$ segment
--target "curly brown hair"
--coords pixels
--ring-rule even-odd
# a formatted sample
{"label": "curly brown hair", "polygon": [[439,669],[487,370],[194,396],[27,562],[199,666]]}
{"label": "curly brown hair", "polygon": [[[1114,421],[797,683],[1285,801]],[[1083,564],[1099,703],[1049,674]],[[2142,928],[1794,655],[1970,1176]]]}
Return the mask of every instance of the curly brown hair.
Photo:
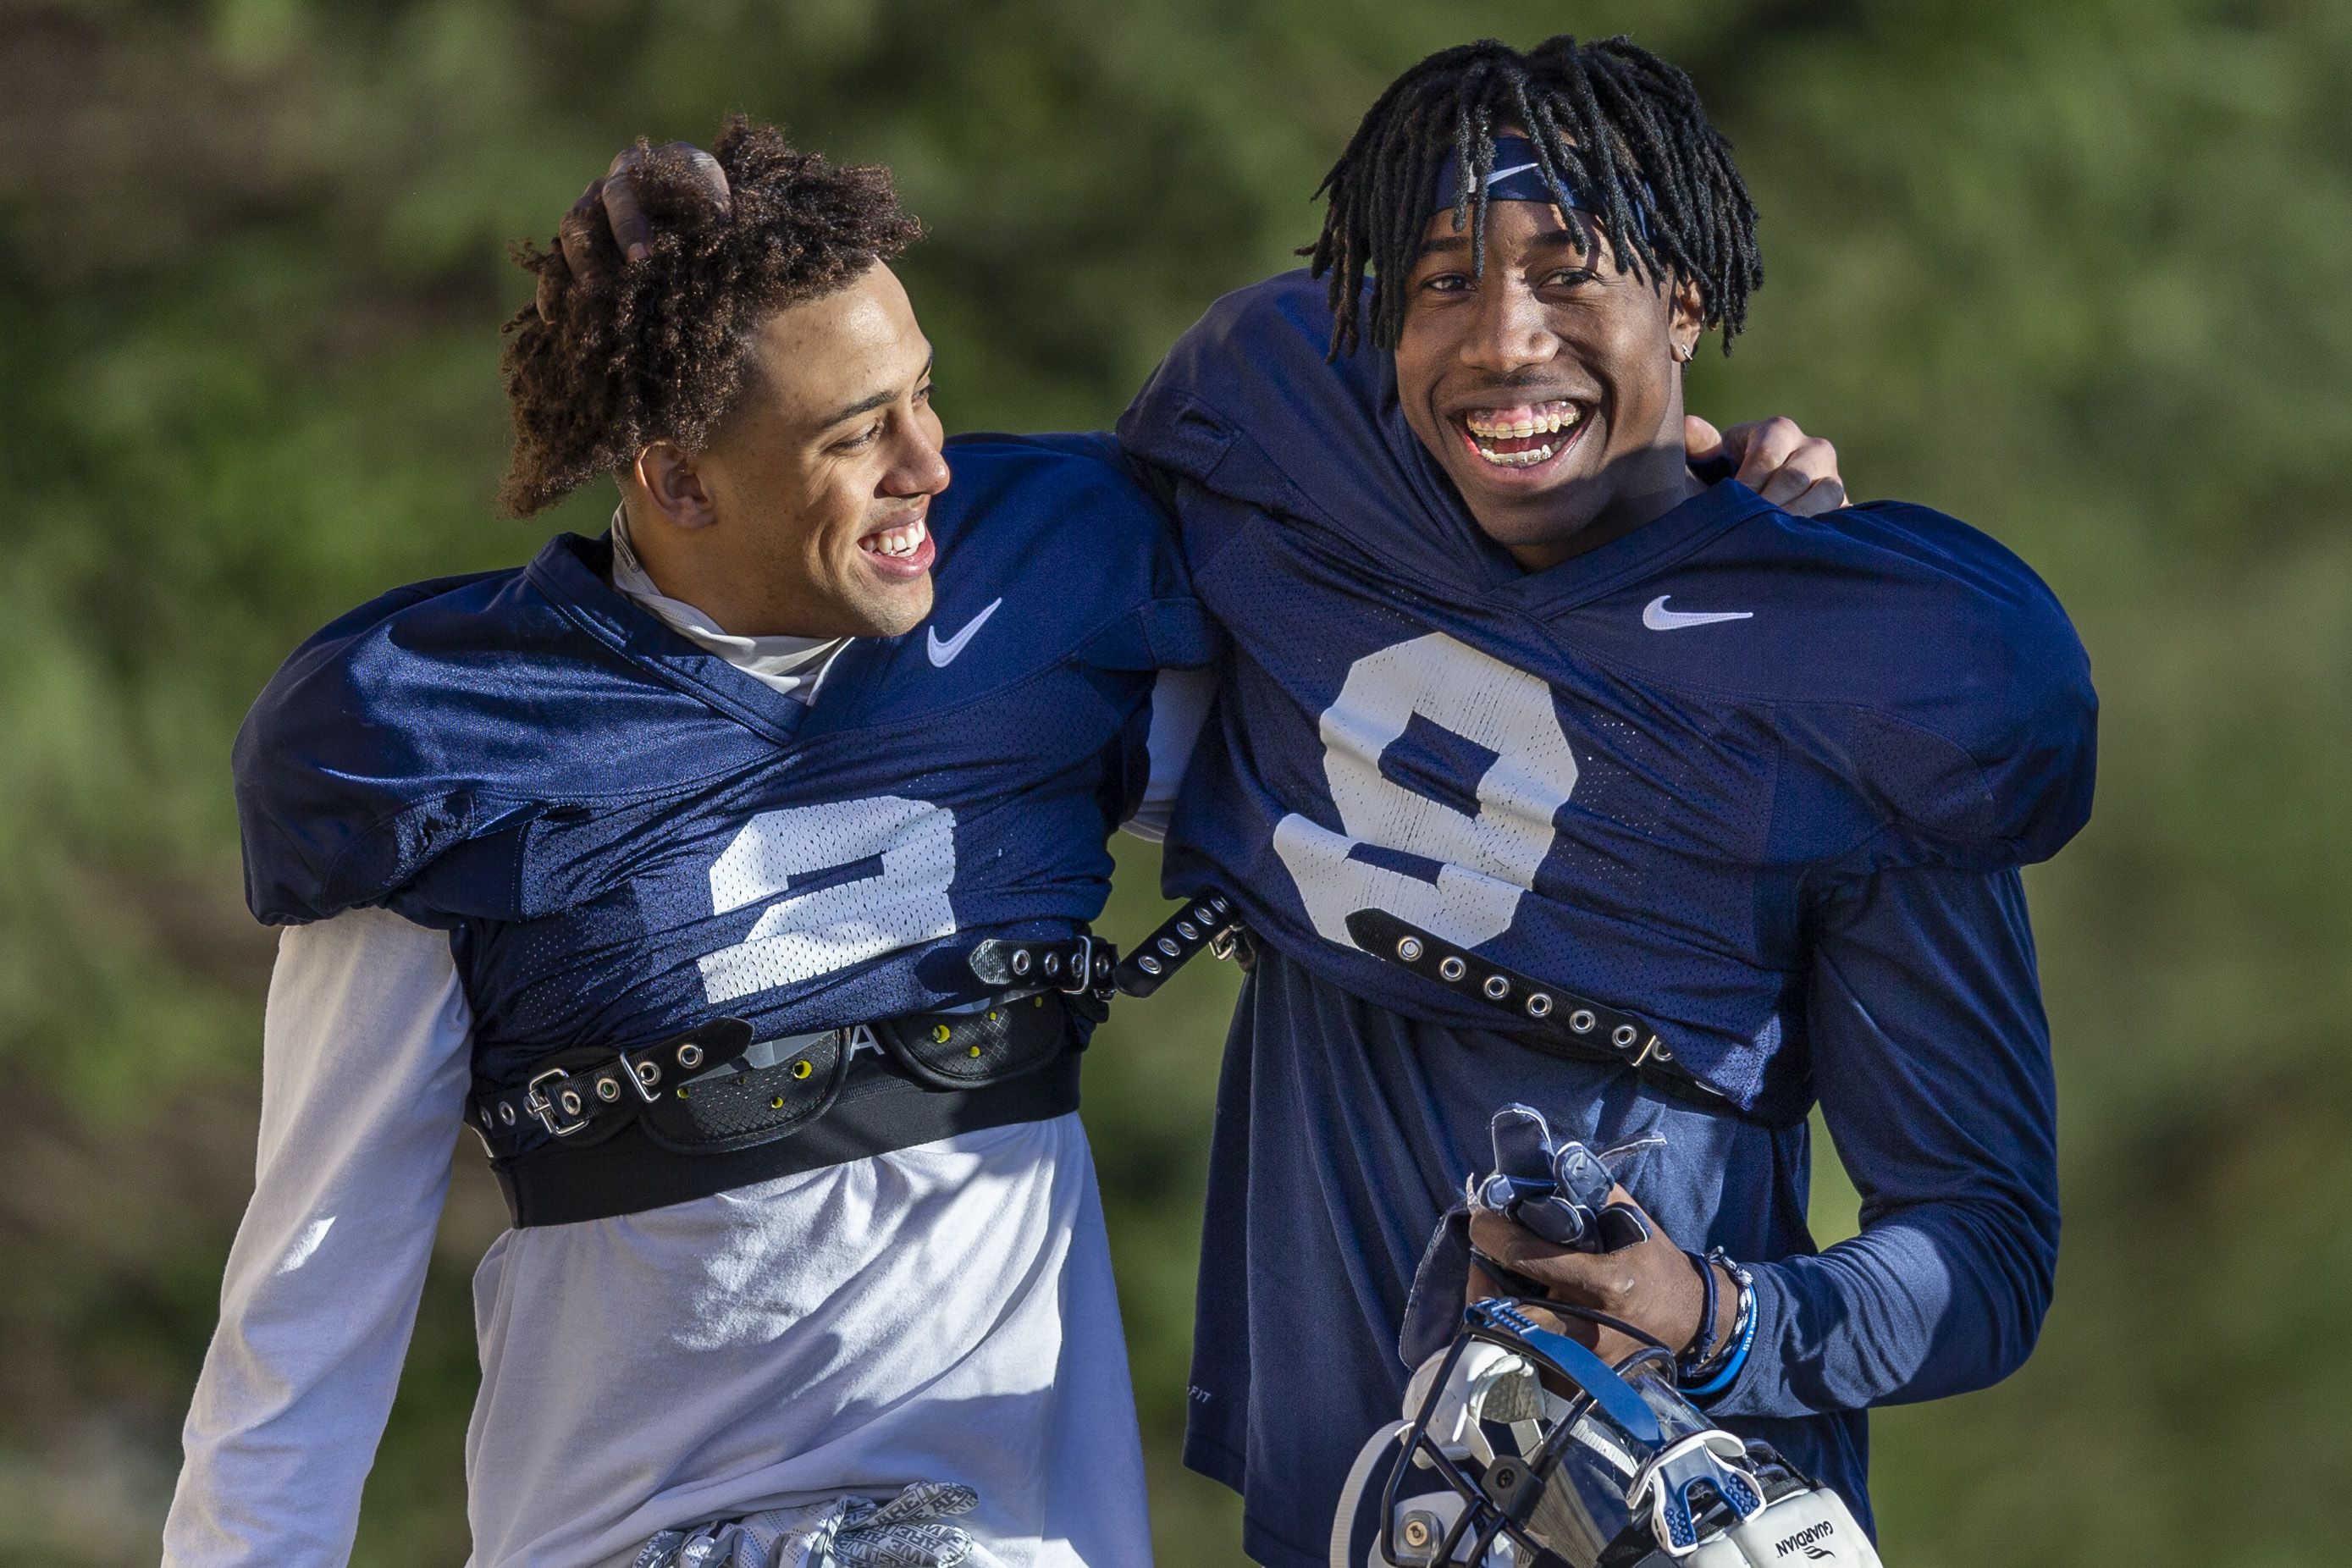
{"label": "curly brown hair", "polygon": [[626,468],[654,440],[670,440],[689,452],[701,450],[752,374],[752,331],[766,315],[845,288],[874,263],[895,256],[919,235],[918,223],[899,208],[886,168],[840,167],[791,146],[778,129],[734,116],[711,148],[731,191],[731,212],[720,213],[680,152],[637,143],[646,156],[634,178],[640,204],[654,229],[649,257],[586,277],[571,271],[559,244],[518,246],[516,262],[542,279],[553,273],[547,313],[529,303],[507,321],[503,370],[514,429],[513,455],[498,500],[505,514],[525,518],[601,474]]}

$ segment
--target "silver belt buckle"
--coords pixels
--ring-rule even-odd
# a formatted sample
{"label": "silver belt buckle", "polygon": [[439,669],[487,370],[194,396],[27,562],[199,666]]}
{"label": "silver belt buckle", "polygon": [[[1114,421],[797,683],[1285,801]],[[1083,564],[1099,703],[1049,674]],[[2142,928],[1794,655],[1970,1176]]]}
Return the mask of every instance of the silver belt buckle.
{"label": "silver belt buckle", "polygon": [[[572,1075],[564,1068],[548,1068],[529,1080],[522,1110],[538,1120],[552,1137],[564,1138],[584,1129],[589,1124],[583,1113],[585,1103],[577,1089],[562,1089],[551,1099],[543,1086],[555,1081],[571,1079]],[[558,1125],[558,1115],[568,1119],[567,1124]]]}

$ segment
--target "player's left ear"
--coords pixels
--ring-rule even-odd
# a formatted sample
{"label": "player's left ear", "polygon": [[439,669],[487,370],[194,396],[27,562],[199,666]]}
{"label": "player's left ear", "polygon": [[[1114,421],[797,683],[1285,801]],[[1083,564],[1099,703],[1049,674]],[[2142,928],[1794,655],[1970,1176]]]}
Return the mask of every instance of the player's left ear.
{"label": "player's left ear", "polygon": [[717,510],[697,460],[671,441],[659,439],[641,449],[630,473],[656,513],[671,524],[690,530],[707,527],[717,521]]}
{"label": "player's left ear", "polygon": [[1687,363],[1696,357],[1699,340],[1705,329],[1704,298],[1699,286],[1694,279],[1683,279],[1673,283],[1668,291],[1668,326],[1670,356],[1678,363]]}

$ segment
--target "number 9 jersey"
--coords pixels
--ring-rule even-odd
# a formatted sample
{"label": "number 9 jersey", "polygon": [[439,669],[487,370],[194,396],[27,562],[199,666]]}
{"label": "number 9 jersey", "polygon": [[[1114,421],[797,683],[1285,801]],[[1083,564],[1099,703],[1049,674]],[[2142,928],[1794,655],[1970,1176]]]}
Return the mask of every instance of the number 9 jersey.
{"label": "number 9 jersey", "polygon": [[235,752],[249,905],[265,923],[301,923],[373,905],[447,931],[474,1016],[477,1082],[516,1085],[550,1054],[588,1046],[629,1049],[731,1015],[763,1040],[954,1005],[985,994],[962,958],[980,933],[1065,936],[1101,911],[1111,865],[1104,840],[1140,795],[1151,685],[1158,668],[1202,665],[1214,649],[1160,515],[1105,437],[970,437],[950,444],[954,482],[930,510],[940,553],[931,620],[905,637],[854,641],[835,657],[810,707],[682,637],[610,584],[610,542],[560,535],[523,568],[421,584],[388,594],[325,627],[292,657],[255,705]]}
{"label": "number 9 jersey", "polygon": [[1234,664],[1192,764],[1169,840],[1171,892],[1226,888],[1262,937],[1346,991],[1419,1020],[1494,1027],[1491,1010],[1358,946],[1348,918],[1370,909],[1538,980],[1642,1015],[1690,1071],[1739,1110],[1783,1124],[1805,1113],[1801,951],[1807,896],[1835,881],[1905,865],[1992,871],[2050,857],[2079,829],[2090,810],[2095,707],[2084,653],[2056,600],[2026,565],[1987,536],[1927,509],[1885,502],[1801,520],[1727,479],[1633,533],[1531,574],[1481,533],[1399,413],[1391,357],[1368,350],[1327,365],[1328,311],[1321,287],[1297,273],[1228,297],[1182,340],[1120,424],[1128,449],[1179,475],[1178,507],[1195,590],[1232,638]]}

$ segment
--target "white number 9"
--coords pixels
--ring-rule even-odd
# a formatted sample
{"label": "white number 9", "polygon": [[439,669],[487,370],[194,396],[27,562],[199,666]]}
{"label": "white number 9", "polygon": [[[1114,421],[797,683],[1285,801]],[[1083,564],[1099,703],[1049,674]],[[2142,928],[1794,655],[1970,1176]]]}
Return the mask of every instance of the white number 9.
{"label": "white number 9", "polygon": [[[1277,823],[1272,840],[1318,934],[1352,947],[1344,919],[1359,909],[1378,908],[1466,948],[1503,934],[1556,838],[1553,816],[1570,796],[1579,771],[1547,683],[1443,634],[1432,633],[1357,659],[1319,723],[1328,789],[1343,831],[1336,834],[1293,812]],[[1454,781],[1475,812],[1403,786],[1382,773],[1381,759],[1416,716],[1495,757],[1477,778]],[[1432,862],[1433,880],[1353,855],[1360,846]]]}

